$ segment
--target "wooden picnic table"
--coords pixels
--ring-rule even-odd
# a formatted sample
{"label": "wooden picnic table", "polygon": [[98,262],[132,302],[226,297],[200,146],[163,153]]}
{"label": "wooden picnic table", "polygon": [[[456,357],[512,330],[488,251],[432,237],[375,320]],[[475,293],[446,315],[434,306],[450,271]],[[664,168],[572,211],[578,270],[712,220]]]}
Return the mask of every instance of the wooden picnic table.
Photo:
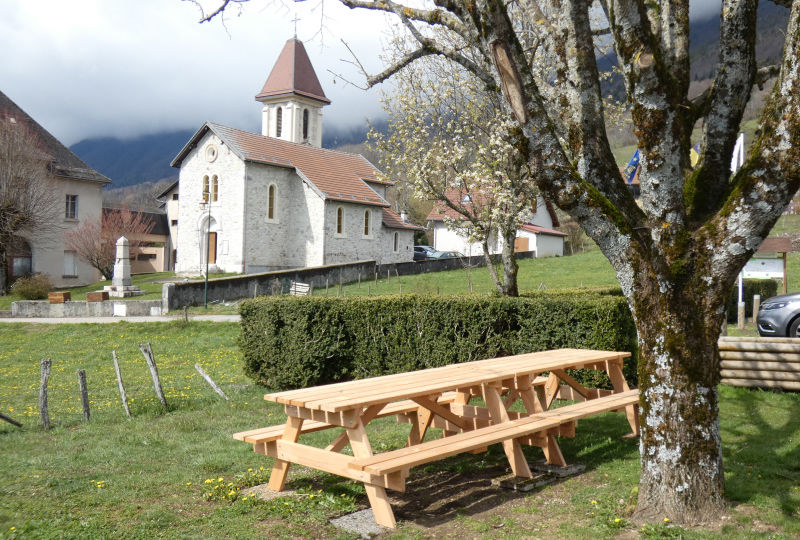
{"label": "wooden picnic table", "polygon": [[[638,390],[630,390],[622,372],[623,360],[631,353],[574,349],[560,349],[450,365],[441,367],[269,394],[264,399],[284,404],[287,420],[285,424],[235,434],[234,438],[253,444],[255,451],[275,458],[269,482],[270,490],[283,491],[290,464],[295,463],[363,482],[377,523],[394,528],[395,520],[385,489],[404,491],[406,478],[411,467],[463,452],[482,450],[495,443],[502,443],[513,473],[520,477],[533,477],[520,447],[524,444],[541,446],[548,464],[566,466],[556,435],[573,436],[577,419],[609,411],[625,411],[634,435],[638,435]],[[412,424],[406,447],[374,455],[365,427],[372,419],[391,415]],[[580,368],[599,369],[608,374],[614,390],[587,389],[565,371]],[[337,427],[345,429],[326,449],[320,449],[297,442],[300,434]],[[443,429],[443,438],[422,442],[429,426]],[[556,397],[579,401],[573,405],[549,409]],[[509,410],[520,399],[526,412],[516,412]],[[485,406],[469,405],[473,397],[483,398]],[[339,453],[349,443],[354,456]]]}

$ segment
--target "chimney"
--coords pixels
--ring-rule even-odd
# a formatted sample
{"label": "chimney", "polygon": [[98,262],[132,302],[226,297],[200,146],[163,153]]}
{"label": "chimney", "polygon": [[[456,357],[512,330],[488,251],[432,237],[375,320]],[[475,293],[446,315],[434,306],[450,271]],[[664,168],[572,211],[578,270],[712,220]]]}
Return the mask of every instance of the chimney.
{"label": "chimney", "polygon": [[408,223],[408,216],[405,210],[400,213],[401,220],[405,223]]}

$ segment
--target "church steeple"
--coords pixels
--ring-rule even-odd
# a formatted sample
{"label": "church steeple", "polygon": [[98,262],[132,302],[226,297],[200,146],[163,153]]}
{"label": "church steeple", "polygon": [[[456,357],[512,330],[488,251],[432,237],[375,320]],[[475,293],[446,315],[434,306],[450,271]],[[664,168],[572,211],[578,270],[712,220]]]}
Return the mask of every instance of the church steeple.
{"label": "church steeple", "polygon": [[322,107],[331,103],[323,91],[310,60],[302,43],[294,37],[287,41],[261,91],[255,99],[263,104],[262,115],[262,135],[274,137],[293,142],[307,144],[321,148],[322,132]]}

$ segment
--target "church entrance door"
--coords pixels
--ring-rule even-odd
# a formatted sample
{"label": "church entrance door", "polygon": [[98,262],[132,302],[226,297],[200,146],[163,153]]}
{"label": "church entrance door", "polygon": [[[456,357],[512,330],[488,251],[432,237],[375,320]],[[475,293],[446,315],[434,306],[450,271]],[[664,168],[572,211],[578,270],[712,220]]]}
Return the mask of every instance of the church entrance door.
{"label": "church entrance door", "polygon": [[216,264],[217,248],[217,232],[208,232],[208,260],[209,264]]}

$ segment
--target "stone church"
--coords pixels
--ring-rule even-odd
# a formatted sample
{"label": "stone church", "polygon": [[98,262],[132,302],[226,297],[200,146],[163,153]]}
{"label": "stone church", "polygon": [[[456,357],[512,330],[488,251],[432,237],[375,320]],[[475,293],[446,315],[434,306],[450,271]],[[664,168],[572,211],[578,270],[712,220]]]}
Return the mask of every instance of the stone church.
{"label": "stone church", "polygon": [[178,211],[169,215],[175,249],[175,271],[184,275],[204,272],[207,259],[210,272],[254,273],[290,268],[317,266],[361,260],[375,260],[379,263],[411,261],[413,257],[413,233],[420,227],[406,222],[389,208],[385,190],[392,184],[379,178],[378,170],[361,155],[322,149],[322,108],[329,104],[302,43],[295,38],[287,41],[256,100],[262,104],[262,133],[258,134],[208,122],[197,131],[171,164],[180,169],[178,182],[161,195]]}

